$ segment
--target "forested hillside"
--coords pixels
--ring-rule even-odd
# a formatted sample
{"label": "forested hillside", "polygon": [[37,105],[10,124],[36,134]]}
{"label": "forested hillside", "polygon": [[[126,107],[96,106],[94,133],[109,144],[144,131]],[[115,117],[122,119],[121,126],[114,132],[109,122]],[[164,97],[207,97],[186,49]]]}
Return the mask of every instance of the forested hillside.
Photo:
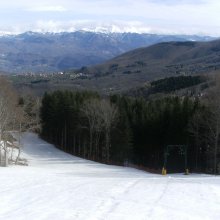
{"label": "forested hillside", "polygon": [[85,73],[96,78],[89,83],[94,83],[98,85],[104,85],[108,88],[118,91],[124,88],[128,88],[140,86],[145,82],[149,82],[164,78],[185,75],[185,76],[201,74],[208,74],[213,72],[217,72],[220,68],[220,40],[205,42],[168,42],[156,44],[148,47],[136,49],[123,54],[108,61],[101,64],[79,69],[78,72]]}

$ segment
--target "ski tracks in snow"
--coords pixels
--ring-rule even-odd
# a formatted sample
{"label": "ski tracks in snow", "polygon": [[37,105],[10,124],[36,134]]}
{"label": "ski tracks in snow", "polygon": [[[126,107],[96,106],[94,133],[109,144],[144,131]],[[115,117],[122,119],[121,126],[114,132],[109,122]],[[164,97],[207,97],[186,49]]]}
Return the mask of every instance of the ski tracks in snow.
{"label": "ski tracks in snow", "polygon": [[161,193],[160,195],[159,193],[159,195],[155,202],[154,201],[151,205],[150,211],[149,209],[147,217],[146,219],[151,219],[158,205],[161,201],[167,192],[168,189],[171,181],[170,179],[167,179],[167,181]]}
{"label": "ski tracks in snow", "polygon": [[109,198],[103,199],[97,208],[97,213],[94,217],[94,213],[90,218],[87,219],[96,220],[102,220],[109,219],[109,217],[117,208],[121,203],[125,201],[123,198],[124,198],[126,194],[127,194],[138,184],[140,180],[139,179],[133,180],[131,182],[130,178],[128,181],[130,181],[127,183],[122,185],[122,184],[115,186],[111,191],[111,195]]}

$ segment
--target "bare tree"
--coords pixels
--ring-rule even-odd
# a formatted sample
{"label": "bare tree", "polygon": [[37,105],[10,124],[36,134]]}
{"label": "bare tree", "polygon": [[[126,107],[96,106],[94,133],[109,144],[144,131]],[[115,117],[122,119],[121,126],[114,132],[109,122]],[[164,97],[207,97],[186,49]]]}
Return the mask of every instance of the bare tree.
{"label": "bare tree", "polygon": [[90,159],[93,155],[93,160],[95,156],[96,157],[98,158],[98,148],[101,130],[102,124],[102,119],[100,116],[100,110],[99,112],[100,104],[100,100],[94,98],[90,100],[85,103],[82,109],[82,111],[88,122],[89,138],[89,151],[88,156]]}
{"label": "bare tree", "polygon": [[[94,159],[95,156],[98,160],[101,156],[104,161],[108,163],[110,158],[111,138],[111,130],[116,120],[117,113],[117,109],[115,105],[111,104],[109,100],[91,99],[85,103],[82,109],[82,111],[87,119],[88,123],[89,137],[89,157]],[[103,133],[104,139],[104,146],[100,148],[100,138]]]}
{"label": "bare tree", "polygon": [[109,100],[104,100],[104,99],[100,101],[99,114],[102,120],[102,125],[104,130],[105,142],[105,146],[103,152],[103,158],[108,164],[109,162],[110,157],[111,139],[111,130],[113,126],[116,121],[117,117],[117,112],[118,114],[117,108],[115,105],[111,104]]}
{"label": "bare tree", "polygon": [[14,94],[13,94],[9,84],[5,79],[1,77],[0,80],[0,84],[1,88],[0,93],[0,140],[2,137],[3,132],[7,129],[7,127],[10,123],[12,119],[11,115],[12,115],[14,110],[15,104],[15,99]]}
{"label": "bare tree", "polygon": [[23,113],[19,112],[18,102],[18,98],[16,94],[9,81],[8,81],[2,76],[0,76],[0,88],[1,86],[0,95],[0,142],[2,143],[0,147],[0,163],[2,163],[4,157],[5,166],[6,165],[7,167],[8,157],[8,152],[9,154],[7,141],[9,141],[10,134],[8,136],[8,132],[18,127],[18,118],[17,116],[22,114]]}

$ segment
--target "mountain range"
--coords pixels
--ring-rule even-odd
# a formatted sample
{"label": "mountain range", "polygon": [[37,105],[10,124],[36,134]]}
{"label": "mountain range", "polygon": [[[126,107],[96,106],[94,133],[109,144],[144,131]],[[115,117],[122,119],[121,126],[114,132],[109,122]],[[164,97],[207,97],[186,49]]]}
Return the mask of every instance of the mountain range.
{"label": "mountain range", "polygon": [[131,50],[142,47],[145,47],[162,42],[179,41],[177,42],[192,41],[190,42],[199,41],[208,41],[214,39],[211,37],[206,37],[182,35],[163,35],[149,34],[127,33],[106,33],[82,31],[78,31],[70,33],[42,33],[28,32],[16,35],[6,35],[0,37],[0,70],[3,71],[13,73],[38,72],[44,72],[63,71],[63,70],[80,68],[84,66],[89,66],[99,64]]}

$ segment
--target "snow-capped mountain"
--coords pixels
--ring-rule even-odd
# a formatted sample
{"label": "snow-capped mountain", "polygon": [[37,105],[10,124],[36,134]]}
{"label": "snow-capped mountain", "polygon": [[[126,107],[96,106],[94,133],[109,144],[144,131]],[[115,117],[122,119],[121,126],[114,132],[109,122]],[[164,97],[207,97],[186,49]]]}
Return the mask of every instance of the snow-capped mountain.
{"label": "snow-capped mountain", "polygon": [[72,32],[26,32],[21,34],[13,35],[7,32],[1,33],[0,42],[0,70],[11,72],[23,72],[32,71],[36,72],[49,71],[54,71],[77,68],[84,66],[87,66],[100,63],[126,52],[140,47],[144,47],[161,42],[176,41],[205,41],[212,40],[212,37],[184,35],[162,35],[142,33],[143,34],[125,32],[121,33],[116,31],[116,26],[104,30],[102,26],[95,29],[88,29]]}

